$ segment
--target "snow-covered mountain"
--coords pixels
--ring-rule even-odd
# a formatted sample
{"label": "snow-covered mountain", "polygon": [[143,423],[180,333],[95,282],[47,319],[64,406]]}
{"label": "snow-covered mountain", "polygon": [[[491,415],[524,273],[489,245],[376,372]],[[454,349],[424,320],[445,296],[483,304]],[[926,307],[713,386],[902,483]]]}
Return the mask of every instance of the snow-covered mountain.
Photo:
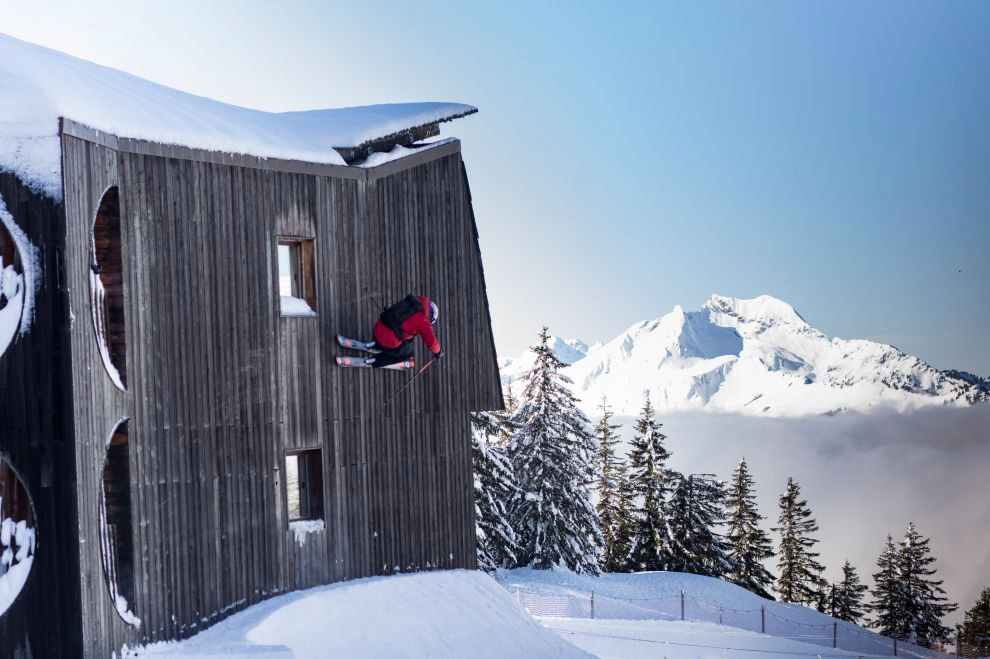
{"label": "snow-covered mountain", "polygon": [[[636,415],[647,395],[659,411],[699,409],[770,416],[797,416],[888,408],[903,410],[929,405],[966,405],[990,399],[988,382],[967,374],[939,370],[891,346],[867,340],[831,339],[808,323],[787,303],[766,295],[747,300],[714,295],[697,311],[684,311],[680,306],[656,320],[637,323],[608,343],[588,346],[579,341],[554,338],[554,351],[570,366],[563,372],[570,377],[587,413],[592,414],[604,393],[618,414]],[[501,366],[504,384],[518,380],[533,362],[530,352]]]}
{"label": "snow-covered mountain", "polygon": [[[552,353],[565,364],[571,365],[585,357],[590,348],[586,343],[577,339],[566,339],[551,335],[549,342]],[[528,350],[518,358],[499,358],[499,364],[500,372],[504,383],[509,384],[518,379],[533,366],[535,357],[533,352]],[[602,344],[595,344],[594,348],[599,348]]]}

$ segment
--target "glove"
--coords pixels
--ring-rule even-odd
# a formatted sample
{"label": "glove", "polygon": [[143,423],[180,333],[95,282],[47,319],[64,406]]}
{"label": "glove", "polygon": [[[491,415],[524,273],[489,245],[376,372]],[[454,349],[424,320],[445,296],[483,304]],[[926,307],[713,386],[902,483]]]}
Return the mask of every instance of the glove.
{"label": "glove", "polygon": [[445,356],[445,352],[442,350],[438,351],[440,352],[433,353],[433,359],[438,360]]}

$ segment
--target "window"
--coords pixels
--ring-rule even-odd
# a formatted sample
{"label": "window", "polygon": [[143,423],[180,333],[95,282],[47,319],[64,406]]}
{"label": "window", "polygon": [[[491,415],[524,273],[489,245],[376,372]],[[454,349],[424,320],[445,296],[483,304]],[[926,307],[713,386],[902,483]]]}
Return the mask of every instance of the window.
{"label": "window", "polygon": [[115,429],[108,443],[102,478],[102,489],[100,493],[101,550],[105,579],[114,608],[124,621],[133,626],[140,626],[140,621],[131,610],[135,596],[134,553],[129,462],[128,422],[125,418]]}
{"label": "window", "polygon": [[90,272],[92,313],[98,348],[106,370],[114,384],[121,390],[125,389],[127,381],[125,332],[126,328],[123,267],[118,187],[108,188],[101,200],[93,227],[93,261]]}
{"label": "window", "polygon": [[36,528],[32,503],[25,487],[13,469],[4,459],[0,456],[0,617],[13,604],[18,594],[24,586],[32,567],[36,550]]}
{"label": "window", "polygon": [[[17,332],[26,300],[27,289],[23,267],[13,238],[5,225],[4,217],[0,217],[0,356],[4,353],[13,340]],[[0,199],[0,208],[2,208],[2,199]]]}
{"label": "window", "polygon": [[316,316],[316,305],[314,261],[314,241],[310,239],[279,237],[277,245],[278,273],[278,286],[282,316]]}
{"label": "window", "polygon": [[322,520],[324,516],[323,505],[323,486],[322,451],[318,449],[287,452],[285,458],[285,477],[287,497],[288,518],[290,522],[300,520]]}

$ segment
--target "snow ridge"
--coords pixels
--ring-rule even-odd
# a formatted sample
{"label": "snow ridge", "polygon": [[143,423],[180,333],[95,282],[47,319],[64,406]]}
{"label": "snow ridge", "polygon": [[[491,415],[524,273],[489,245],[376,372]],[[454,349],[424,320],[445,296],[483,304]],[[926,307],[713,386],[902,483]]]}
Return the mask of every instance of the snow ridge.
{"label": "snow ridge", "polygon": [[[699,311],[685,311],[679,306],[656,320],[637,323],[608,343],[589,346],[579,341],[554,338],[554,348],[570,366],[563,371],[573,382],[574,391],[589,416],[605,393],[617,415],[636,416],[646,395],[658,411],[698,410],[782,417],[869,411],[886,407],[901,411],[929,405],[963,406],[990,400],[990,383],[971,374],[940,370],[889,345],[866,340],[830,338],[807,322],[791,305],[767,294],[748,300],[713,294]],[[521,377],[533,360],[530,352],[514,360],[502,360],[502,382],[508,385]],[[567,351],[572,346],[583,346],[582,350]]]}

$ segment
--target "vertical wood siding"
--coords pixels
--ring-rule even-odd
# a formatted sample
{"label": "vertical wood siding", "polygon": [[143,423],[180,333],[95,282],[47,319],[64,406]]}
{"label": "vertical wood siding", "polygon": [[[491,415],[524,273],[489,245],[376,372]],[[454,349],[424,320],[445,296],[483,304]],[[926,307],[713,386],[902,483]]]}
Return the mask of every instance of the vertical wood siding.
{"label": "vertical wood siding", "polygon": [[[276,593],[344,579],[428,568],[475,568],[469,411],[502,406],[476,232],[459,151],[392,173],[346,178],[125,152],[64,135],[67,287],[74,322],[71,327],[71,386],[79,517],[79,560],[83,648],[86,655],[105,656],[122,645],[188,636],[233,612]],[[442,307],[438,335],[448,357],[433,366],[387,410],[382,404],[410,374],[335,367],[336,334],[369,337],[378,309],[372,295],[390,304],[411,291],[429,296]],[[104,189],[120,185],[128,378],[127,392],[117,390],[101,364],[91,319],[89,288],[93,216]],[[99,551],[98,496],[108,437],[120,419],[128,417],[136,595],[130,609],[143,621],[139,630],[126,624],[109,603]],[[297,543],[288,526],[283,477],[285,449],[322,448],[326,530]],[[318,317],[280,317],[275,239],[280,234],[314,239]],[[418,344],[417,362],[429,356]]]}
{"label": "vertical wood siding", "polygon": [[9,213],[34,245],[39,247],[42,271],[29,333],[16,338],[0,357],[0,457],[14,468],[30,496],[36,520],[36,553],[28,580],[12,606],[0,616],[0,655],[18,658],[71,656],[80,643],[80,598],[77,561],[78,547],[74,459],[71,415],[66,409],[68,384],[61,375],[68,372],[69,355],[65,332],[68,325],[64,295],[63,244],[64,213],[61,204],[31,192],[12,174],[0,172],[0,194]]}

